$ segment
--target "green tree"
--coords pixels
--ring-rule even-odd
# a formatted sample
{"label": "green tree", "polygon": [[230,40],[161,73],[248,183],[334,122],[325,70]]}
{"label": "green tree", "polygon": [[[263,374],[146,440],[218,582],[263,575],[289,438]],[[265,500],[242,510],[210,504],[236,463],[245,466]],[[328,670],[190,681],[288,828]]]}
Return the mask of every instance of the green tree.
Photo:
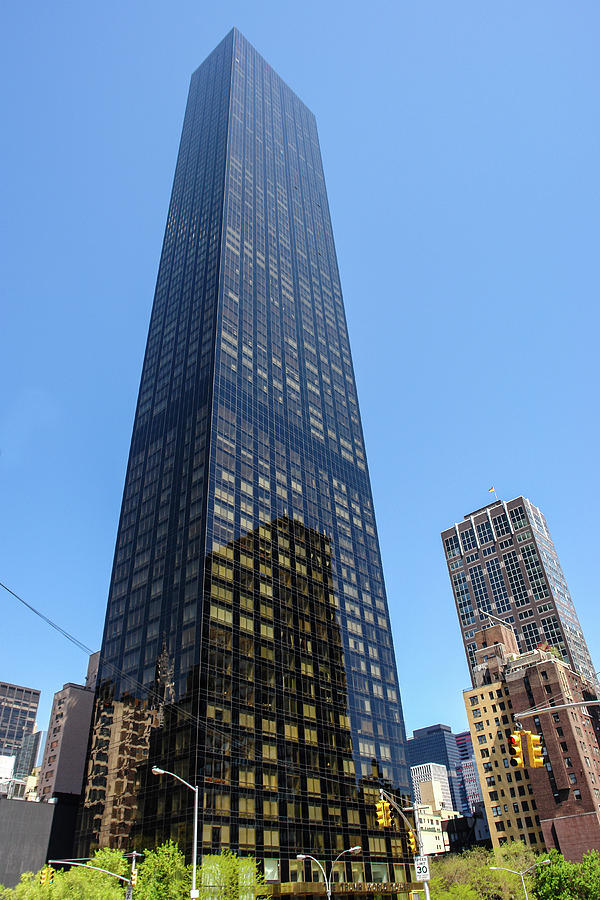
{"label": "green tree", "polygon": [[184,856],[177,844],[170,840],[153,850],[145,850],[143,860],[138,867],[138,881],[134,894],[135,900],[179,900],[189,894],[191,886],[191,868],[186,865]]}
{"label": "green tree", "polygon": [[480,896],[475,889],[466,883],[456,882],[448,884],[439,876],[434,876],[429,883],[431,897],[437,900],[480,900]]}
{"label": "green tree", "polygon": [[[40,884],[40,872],[34,873],[29,872],[22,875],[20,883],[13,889],[4,888],[0,894],[1,900],[123,900],[125,889],[124,883],[109,875],[94,871],[86,867],[72,867],[64,870],[57,869],[54,878],[54,883],[50,886]],[[90,864],[127,877],[128,863],[121,852],[116,850],[99,850]]]}
{"label": "green tree", "polygon": [[264,896],[268,891],[264,881],[264,875],[259,871],[255,857],[240,857],[229,851],[224,851],[222,854],[205,856],[197,877],[201,900],[252,900],[256,897]]}
{"label": "green tree", "polygon": [[[467,900],[472,900],[473,895],[481,900],[522,900],[522,885],[520,877],[504,869],[509,869],[515,872],[524,871],[536,863],[536,854],[518,841],[492,851],[481,847],[476,847],[461,854],[447,854],[434,860],[432,867],[432,878],[430,889],[433,900],[458,900],[463,897]],[[525,878],[529,885],[533,885],[533,873]]]}
{"label": "green tree", "polygon": [[600,895],[600,863],[597,851],[591,851],[585,854],[581,863],[572,862],[564,859],[558,851],[552,850],[547,856],[551,861],[549,865],[539,867],[535,874],[534,887],[535,896],[540,900],[592,900],[596,900]]}

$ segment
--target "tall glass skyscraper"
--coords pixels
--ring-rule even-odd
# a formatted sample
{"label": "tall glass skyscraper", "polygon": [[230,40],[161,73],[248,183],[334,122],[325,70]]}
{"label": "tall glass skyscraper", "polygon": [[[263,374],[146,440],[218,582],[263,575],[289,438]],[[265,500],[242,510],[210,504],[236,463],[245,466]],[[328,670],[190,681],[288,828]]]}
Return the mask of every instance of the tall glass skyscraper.
{"label": "tall glass skyscraper", "polygon": [[363,854],[341,863],[340,879],[355,882],[410,881],[405,830],[384,833],[376,827],[374,805],[380,785],[407,799],[410,791],[402,713],[383,576],[353,370],[314,116],[238,32],[233,29],[192,76],[149,331],[124,492],[103,642],[79,842],[80,848],[150,846],[171,836],[190,852],[192,793],[171,779],[150,774],[155,764],[201,786],[200,854],[227,848],[258,857],[271,881],[313,881],[310,863],[295,859],[299,852],[327,859],[356,844]]}

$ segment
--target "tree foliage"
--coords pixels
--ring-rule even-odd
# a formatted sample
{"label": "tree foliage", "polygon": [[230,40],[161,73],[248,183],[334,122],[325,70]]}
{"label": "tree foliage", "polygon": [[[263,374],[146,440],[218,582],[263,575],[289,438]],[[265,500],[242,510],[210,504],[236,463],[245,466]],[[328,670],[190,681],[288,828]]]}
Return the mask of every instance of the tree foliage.
{"label": "tree foliage", "polygon": [[[87,867],[72,867],[62,870],[57,868],[52,886],[40,885],[40,872],[34,873],[29,872],[22,875],[20,883],[13,889],[3,888],[0,897],[4,900],[123,900],[125,889],[124,883],[106,874],[92,870]],[[128,862],[119,850],[98,850],[90,864],[122,876],[127,876]]]}
{"label": "tree foliage", "polygon": [[265,884],[263,875],[258,869],[257,863],[254,857],[240,857],[229,851],[224,851],[222,854],[205,856],[198,873],[197,883],[200,891],[201,900],[254,900],[255,897],[264,896],[268,890]]}
{"label": "tree foliage", "polygon": [[[432,867],[432,880],[430,886],[432,900],[511,900],[522,897],[522,886],[520,877],[504,869],[510,869],[516,872],[523,871],[533,865],[537,858],[536,854],[519,842],[513,842],[493,851],[480,847],[476,847],[461,854],[448,854],[435,860]],[[526,881],[533,883],[532,876],[526,876]],[[491,865],[498,868],[494,870],[490,869]]]}
{"label": "tree foliage", "polygon": [[143,860],[138,867],[138,881],[134,894],[135,900],[178,900],[189,895],[191,884],[191,867],[186,866],[184,855],[175,843],[169,840],[154,850],[145,851]]}
{"label": "tree foliage", "polygon": [[[62,870],[57,868],[52,886],[40,885],[40,872],[23,874],[20,883],[13,889],[0,887],[0,900],[124,900],[126,884],[111,876],[85,867],[73,867]],[[203,900],[252,900],[267,893],[263,875],[259,871],[254,857],[240,857],[228,851],[221,854],[206,857],[198,871],[197,881]],[[144,851],[142,862],[137,865],[138,877],[133,900],[183,900],[188,897],[191,886],[191,867],[186,865],[184,855],[173,841],[168,841],[155,849]],[[131,870],[131,860],[124,857],[120,850],[99,850],[90,864],[127,878]]]}
{"label": "tree foliage", "polygon": [[[567,861],[555,850],[539,855],[519,842],[514,842],[492,851],[476,848],[460,854],[448,854],[433,861],[430,888],[432,900],[522,900],[523,890],[520,876],[504,870],[510,869],[517,873],[534,867],[530,873],[524,876],[529,897],[538,900],[596,900],[600,895],[600,860],[596,851],[591,851],[584,856],[581,863]],[[550,864],[539,865],[542,861],[550,858]],[[493,871],[490,866],[499,867]]]}
{"label": "tree foliage", "polygon": [[596,900],[600,895],[600,864],[598,853],[594,850],[585,854],[581,863],[576,863],[566,860],[556,850],[552,850],[547,856],[552,862],[548,865],[539,867],[535,875],[534,891],[538,900]]}

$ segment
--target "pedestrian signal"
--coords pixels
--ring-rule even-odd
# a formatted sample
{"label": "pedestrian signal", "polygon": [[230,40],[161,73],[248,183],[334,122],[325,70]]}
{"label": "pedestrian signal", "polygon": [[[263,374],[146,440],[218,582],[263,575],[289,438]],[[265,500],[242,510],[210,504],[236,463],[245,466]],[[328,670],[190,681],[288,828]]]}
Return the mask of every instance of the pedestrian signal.
{"label": "pedestrian signal", "polygon": [[389,827],[392,825],[391,812],[391,808],[389,802],[380,799],[376,804],[376,816],[379,827]]}
{"label": "pedestrian signal", "polygon": [[510,735],[508,742],[509,746],[510,762],[511,766],[522,769],[525,768],[523,759],[522,736],[520,732],[515,732]]}
{"label": "pedestrian signal", "polygon": [[538,734],[526,733],[529,759],[529,766],[532,768],[536,768],[543,767],[544,765],[542,746],[542,739]]}

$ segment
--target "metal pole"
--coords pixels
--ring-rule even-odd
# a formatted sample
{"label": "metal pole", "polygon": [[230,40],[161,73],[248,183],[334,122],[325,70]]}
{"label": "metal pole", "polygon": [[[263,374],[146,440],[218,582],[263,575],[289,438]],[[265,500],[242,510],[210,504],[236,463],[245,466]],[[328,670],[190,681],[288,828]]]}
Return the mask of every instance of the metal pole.
{"label": "metal pole", "polygon": [[[420,856],[424,856],[424,846],[419,820],[419,808],[416,802],[413,806],[413,811],[415,823],[415,828],[417,833],[419,844],[419,850]],[[428,881],[421,882],[423,883],[426,900],[430,900],[430,895]]]}
{"label": "metal pole", "polygon": [[161,768],[157,766],[152,766],[152,773],[155,775],[170,775],[190,789],[195,794],[194,803],[193,843],[192,862],[192,888],[190,892],[190,896],[191,900],[198,900],[199,896],[199,891],[196,886],[197,860],[197,850],[198,808],[199,786],[191,784],[177,774]]}
{"label": "metal pole", "polygon": [[199,787],[197,784],[194,788],[194,812],[193,835],[192,871],[192,888],[190,892],[190,896],[191,900],[197,900],[199,893],[196,886],[197,868],[197,849],[198,813]]}
{"label": "metal pole", "polygon": [[[410,831],[414,831],[403,810],[392,795],[380,788],[379,792],[381,799],[387,799],[388,801],[400,815]],[[412,808],[407,808],[407,811],[413,811],[415,820],[415,829],[419,844],[419,852],[421,856],[427,855],[423,851],[423,843],[418,818],[418,808],[415,803]],[[421,882],[423,883],[426,900],[430,900],[428,881]]]}
{"label": "metal pole", "polygon": [[525,896],[525,900],[528,900],[528,896],[525,883],[524,874],[525,873],[519,873],[520,875],[523,887],[524,894]]}
{"label": "metal pole", "polygon": [[323,875],[324,881],[326,888],[328,900],[330,900],[331,894],[330,886],[327,880],[326,872],[320,862],[315,857],[308,854],[297,854],[296,859],[302,860],[309,859],[314,861],[319,867]]}

